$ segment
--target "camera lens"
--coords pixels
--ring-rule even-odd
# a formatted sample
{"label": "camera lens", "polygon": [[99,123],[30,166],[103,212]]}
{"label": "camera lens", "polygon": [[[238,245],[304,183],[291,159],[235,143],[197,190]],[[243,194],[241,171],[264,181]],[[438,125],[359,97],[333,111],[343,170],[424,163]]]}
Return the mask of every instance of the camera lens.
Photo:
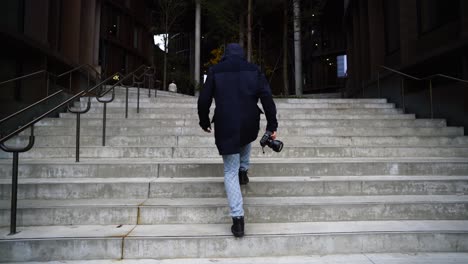
{"label": "camera lens", "polygon": [[283,142],[282,142],[278,140],[272,140],[271,144],[269,146],[276,152],[280,152],[282,150],[283,146]]}

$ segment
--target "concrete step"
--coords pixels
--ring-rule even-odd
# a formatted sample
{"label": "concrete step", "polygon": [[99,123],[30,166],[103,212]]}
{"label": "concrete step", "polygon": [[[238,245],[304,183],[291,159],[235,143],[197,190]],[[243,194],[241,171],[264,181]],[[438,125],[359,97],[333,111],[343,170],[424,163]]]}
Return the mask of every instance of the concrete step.
{"label": "concrete step", "polygon": [[[313,127],[309,128],[297,127],[286,127],[284,128],[278,127],[278,139],[285,140],[291,136],[385,136],[464,136],[464,127],[401,127],[393,128],[377,127],[370,129],[366,127]],[[178,136],[200,136],[213,137],[213,133],[207,133],[198,127],[161,127],[157,126],[153,127],[118,127],[112,126],[106,128],[106,136],[159,136],[163,135]],[[76,134],[76,127],[72,126],[63,126],[45,127],[44,126],[35,128],[35,135],[63,136]],[[102,126],[89,126],[81,128],[80,134],[84,136],[102,136],[103,130]],[[19,135],[28,135],[30,131],[25,131]],[[213,127],[215,131],[217,127]]]}
{"label": "concrete step", "polygon": [[[301,104],[297,103],[295,104],[279,102],[276,105],[277,109],[342,109],[379,109],[383,108],[384,109],[395,108],[395,104],[385,103],[386,104],[380,103],[309,103]],[[153,109],[170,108],[197,109],[197,103],[171,102],[159,101],[153,102],[150,101],[146,102],[140,102],[140,109]],[[125,109],[125,102],[112,102],[107,105],[108,110],[113,110],[117,108]],[[91,107],[95,109],[99,109],[103,107],[103,104],[98,102],[92,102]],[[75,103],[74,107],[80,107],[84,108],[88,105],[86,101],[84,102]],[[137,102],[129,102],[129,111],[131,107],[133,112],[137,106]],[[262,106],[260,102],[259,104],[260,108]],[[212,108],[214,109],[214,104]]]}
{"label": "concrete step", "polygon": [[[441,119],[416,119],[410,120],[406,119],[384,120],[377,119],[373,120],[353,120],[345,119],[325,120],[321,119],[311,120],[296,120],[284,119],[279,122],[281,128],[288,127],[336,127],[340,126],[361,127],[446,127],[446,121]],[[173,119],[112,119],[112,122],[107,123],[107,126],[130,127],[142,127],[146,126],[150,127],[159,126],[179,126],[198,127],[198,120],[184,119],[181,120]],[[38,126],[76,126],[76,118],[47,118],[35,124]],[[102,117],[97,119],[85,119],[80,121],[82,126],[102,126]],[[262,120],[259,126],[263,127],[266,126],[266,120]]]}
{"label": "concrete step", "polygon": [[[82,159],[77,164],[74,159],[58,159],[30,160],[21,158],[20,153],[19,172],[20,179],[25,178],[87,178],[91,177],[100,178],[126,178],[130,177],[141,178],[159,177],[164,178],[209,177],[222,177],[223,173],[222,159],[220,157],[204,159],[112,159]],[[250,174],[260,177],[281,177],[290,175],[299,176],[338,176],[342,175],[353,176],[380,175],[432,175],[463,176],[467,175],[468,169],[468,159],[464,158],[396,158],[316,158],[287,160],[275,158],[252,158],[251,163]],[[11,179],[11,159],[0,159],[0,178]]]}
{"label": "concrete step", "polygon": [[[253,158],[250,172],[258,176],[283,176],[287,175],[304,176],[363,175],[466,175],[468,167],[468,160],[462,158],[458,159],[426,158],[356,158],[352,159],[344,158],[327,158],[323,159],[294,159],[294,161],[282,159],[272,159],[264,160],[258,159],[258,164]],[[182,159],[179,162],[160,164],[158,173],[159,177],[218,177],[223,174],[223,168],[221,159],[212,159],[212,163],[188,162],[184,163]]]}
{"label": "concrete step", "polygon": [[[17,222],[18,226],[42,226],[65,225],[102,225],[137,224],[138,218],[138,207],[147,199],[143,199],[121,198],[123,199],[98,199],[94,200],[84,199],[78,199],[72,200],[68,199],[56,200],[18,200]],[[0,226],[8,226],[10,222],[10,208],[9,201],[0,201]]]}
{"label": "concrete step", "polygon": [[[248,223],[283,223],[329,221],[364,221],[397,220],[465,220],[468,215],[468,196],[367,196],[355,197],[351,196],[337,197],[328,196],[324,197],[244,197],[245,218]],[[188,198],[170,199],[159,198],[155,199],[149,199],[140,206],[139,215],[139,224],[147,225],[160,224],[207,224],[232,223],[226,198]]]}
{"label": "concrete step", "polygon": [[366,221],[279,223],[247,223],[245,238],[235,240],[230,233],[230,224],[138,225],[114,225],[25,227],[16,236],[7,236],[8,228],[0,228],[0,255],[2,261],[31,261],[109,259],[154,259],[187,258],[264,257],[319,254],[380,253],[398,252],[402,253],[419,252],[463,252],[468,250],[468,222],[458,220],[418,221]]}
{"label": "concrete step", "polygon": [[[377,119],[415,119],[415,114],[350,114],[346,112],[339,113],[315,114],[284,114],[281,112],[276,115],[279,120],[287,119],[291,120],[304,119],[325,119],[329,120],[342,119],[351,119],[355,120],[370,119],[374,120]],[[194,111],[191,113],[151,113],[153,114],[142,113],[138,114],[134,113],[129,113],[129,119],[141,119],[145,120],[150,119],[185,119],[198,120],[198,114]],[[81,116],[82,120],[90,118],[91,119],[96,119],[103,118],[103,113],[88,113]],[[122,119],[125,117],[125,113],[111,113],[107,112],[107,119]],[[76,114],[66,113],[60,113],[60,118],[76,118]]]}
{"label": "concrete step", "polygon": [[[262,257],[222,258],[208,258],[164,259],[160,260],[150,259],[140,259],[136,260],[128,259],[118,260],[119,264],[210,264],[214,263],[221,264],[269,264],[273,263],[278,264],[322,264],[326,263],[335,264],[438,264],[442,263],[449,264],[464,264],[468,263],[468,253],[439,253],[435,252],[427,253],[419,253],[413,252],[411,253],[390,253],[386,254],[382,253],[367,254],[341,254],[319,255],[297,256],[275,257]],[[115,264],[116,260],[81,260],[79,261],[61,261],[39,262],[21,262],[24,264]]]}
{"label": "concrete step", "polygon": [[[18,199],[26,200],[43,199],[49,200],[52,199],[138,199],[144,199],[148,197],[149,188],[150,182],[155,180],[151,177],[145,178],[125,178],[109,178],[105,179],[97,178],[71,179],[67,178],[57,179],[22,179],[19,185],[18,192]],[[0,180],[1,186],[0,200],[6,200],[10,198],[11,180]]]}
{"label": "concrete step", "polygon": [[[364,157],[468,157],[468,147],[446,147],[438,146],[422,147],[418,146],[404,147],[301,147],[291,147],[286,145],[281,152],[278,153],[267,149],[264,154],[261,147],[256,145],[252,148],[251,157],[258,158],[268,157],[289,159],[296,158],[328,158],[347,157],[351,158]],[[196,158],[200,157],[209,158],[215,158],[219,157],[219,153],[216,147],[108,147],[97,146],[99,147],[80,147],[80,157],[85,158],[170,158],[178,159],[183,158]],[[24,158],[29,159],[74,158],[76,151],[75,147],[36,147],[31,150],[20,155]],[[4,152],[0,152],[0,159],[12,158],[12,154]]]}
{"label": "concrete step", "polygon": [[[467,193],[468,187],[466,176],[375,176],[321,176],[259,177],[255,175],[250,175],[251,183],[247,186],[242,187],[243,194],[247,197],[316,196],[328,196],[332,195],[339,196],[352,195],[356,196],[375,195],[446,195],[453,194],[462,195]],[[83,178],[22,178],[19,182],[19,198],[24,200],[39,199],[125,199],[142,199],[150,197],[159,199],[166,198],[170,199],[177,198],[214,198],[225,197],[222,174],[217,177],[196,179],[184,178],[169,179],[165,178],[138,178],[131,176],[116,178],[97,178],[90,175]],[[0,179],[1,190],[0,199],[6,200],[10,199],[11,179]],[[293,186],[297,189],[288,189]]]}
{"label": "concrete step", "polygon": [[[383,114],[401,114],[403,113],[401,109],[389,108],[314,108],[309,109],[305,108],[285,108],[283,109],[278,109],[278,116],[283,117],[289,115],[296,115],[301,114],[306,115],[306,114],[310,115],[314,114],[319,115],[329,115],[352,114],[356,115]],[[140,108],[140,114],[159,114],[157,113],[171,114],[175,113],[182,114],[188,114],[192,113],[197,114],[197,108],[179,108],[174,105],[172,108]],[[107,110],[107,114],[125,114],[125,108],[112,108]],[[103,108],[91,108],[88,113],[83,115],[96,114],[103,113]],[[135,107],[134,109],[129,109],[129,114],[137,115],[137,111]]]}
{"label": "concrete step", "polygon": [[[316,98],[300,99],[274,98],[275,103],[294,104],[306,104],[329,103],[365,104],[384,104],[388,103],[386,99],[352,99],[346,98],[342,99],[338,98]],[[197,104],[198,97],[163,96],[154,97],[154,93],[152,93],[151,97],[148,97],[148,92],[145,93],[140,93],[140,103],[148,103],[146,102],[157,103],[161,102],[166,103],[186,103]],[[119,102],[126,102],[126,97],[125,92],[121,93],[117,93],[112,103]],[[136,92],[129,92],[128,102],[137,102],[138,100],[138,96]],[[102,98],[108,101],[111,97],[106,95]],[[89,100],[86,98],[81,98],[80,102],[86,102]],[[98,102],[95,97],[91,97],[91,102]],[[213,100],[213,104],[215,103]]]}
{"label": "concrete step", "polygon": [[[287,223],[311,221],[371,221],[394,220],[465,220],[468,215],[468,196],[439,195],[435,196],[422,195],[417,196],[394,195],[390,196],[328,196],[318,197],[314,196],[300,197],[244,197],[244,203],[245,217],[248,223]],[[145,225],[166,224],[218,224],[231,222],[226,198],[156,198],[143,201],[139,200],[50,200],[20,200],[19,205],[19,211],[18,224],[22,226],[57,225],[84,225],[141,224]],[[0,201],[0,226],[7,226],[9,222],[9,201]]]}
{"label": "concrete step", "polygon": [[[294,176],[260,177],[249,173],[250,183],[241,188],[244,197],[271,197],[302,196],[351,195],[355,196],[368,195],[447,195],[452,194],[463,195],[468,193],[468,176],[381,176],[377,175],[365,176]],[[158,178],[150,185],[150,198],[203,198],[226,197],[223,178],[223,177],[198,178]]]}
{"label": "concrete step", "polygon": [[[390,147],[398,147],[423,146],[428,147],[432,146],[459,147],[468,147],[468,137],[454,136],[395,136],[391,137],[375,136],[330,136],[311,136],[307,137],[293,136],[289,136],[286,138],[281,138],[288,147],[299,147],[303,146],[316,147],[343,147],[347,146]],[[215,142],[214,137],[200,136],[106,136],[106,146],[113,147],[195,147],[215,146]],[[76,143],[76,136],[56,136],[42,135],[35,138],[35,147],[54,147],[58,146],[69,147],[75,147]],[[80,136],[80,145],[84,147],[94,147],[102,145],[102,136]],[[20,136],[8,141],[7,145],[28,145],[29,136]],[[258,141],[252,144],[257,145]]]}
{"label": "concrete step", "polygon": [[[344,102],[349,103],[387,103],[387,99],[379,98],[375,99],[375,98],[354,99],[350,98],[283,98],[278,97],[274,98],[274,102],[284,102],[293,104],[296,103],[340,103]],[[152,101],[156,101],[161,100],[167,102],[191,102],[196,103],[198,99],[197,97],[178,94],[177,93],[178,97],[174,97],[175,94],[173,93],[158,91],[158,95],[173,95],[170,97],[164,97],[162,98],[154,97],[154,91],[151,91],[153,97],[148,98],[148,91],[140,89],[140,99],[147,99]],[[120,90],[116,90],[116,98],[118,99],[125,100],[125,90],[124,89]],[[137,93],[136,89],[129,89],[129,98],[136,100]],[[82,102],[88,99],[86,98],[81,98]]]}

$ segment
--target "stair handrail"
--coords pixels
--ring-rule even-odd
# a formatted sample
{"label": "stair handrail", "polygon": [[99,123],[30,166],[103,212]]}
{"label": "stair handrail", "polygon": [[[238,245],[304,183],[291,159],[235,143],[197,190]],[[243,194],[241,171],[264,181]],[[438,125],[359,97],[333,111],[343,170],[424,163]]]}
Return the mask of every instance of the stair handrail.
{"label": "stair handrail", "polygon": [[[106,82],[110,80],[113,76],[111,76],[97,84],[91,88],[81,91],[71,97],[48,111],[38,117],[34,118],[33,120],[22,126],[13,132],[12,132],[7,135],[0,138],[0,144],[2,144],[6,141],[10,139],[17,134],[20,133],[26,129],[30,126],[33,125],[41,120],[48,115],[52,113],[58,109],[68,104],[79,97],[83,96],[95,90]],[[18,115],[24,111],[21,110],[9,116],[11,118]],[[117,73],[113,75],[120,74],[121,73]],[[1,124],[3,122],[0,122],[0,126]]]}
{"label": "stair handrail", "polygon": [[47,76],[46,81],[47,81],[46,88],[46,94],[48,97],[49,93],[49,88],[50,84],[48,76],[52,76],[56,77],[58,75],[48,72],[50,71],[44,70],[40,70],[35,72],[30,73],[20,76],[16,77],[0,82],[0,86],[5,84],[29,78],[30,77],[42,74],[46,74],[44,75]]}
{"label": "stair handrail", "polygon": [[[12,176],[12,182],[10,220],[10,231],[9,235],[13,235],[17,234],[16,226],[17,214],[17,201],[18,179],[18,173],[19,153],[25,152],[30,150],[33,146],[35,142],[34,129],[34,125],[48,115],[62,107],[68,104],[77,98],[82,96],[94,90],[101,85],[110,78],[109,78],[99,84],[95,85],[93,88],[78,92],[77,94],[71,97],[38,117],[36,117],[31,121],[5,136],[0,135],[0,148],[6,152],[13,153]],[[6,141],[10,139],[25,130],[30,127],[31,129],[31,133],[29,137],[29,140],[27,145],[23,147],[10,147],[5,145]],[[10,118],[17,115],[21,114],[24,110],[21,110],[9,117]],[[79,121],[77,121],[77,131],[79,131]],[[88,109],[90,106],[90,102],[88,101]],[[79,146],[77,144],[77,149]],[[77,136],[79,137],[79,133]]]}
{"label": "stair handrail", "polygon": [[[128,91],[129,87],[123,84],[125,80],[132,76],[133,85],[137,84],[137,113],[139,113],[140,99],[140,87],[141,83],[137,83],[134,78],[139,76],[135,74],[143,68],[145,68],[144,72],[138,77],[140,78],[146,74],[151,68],[145,65],[138,66],[138,68],[122,77],[106,91],[102,93],[98,93],[96,96],[97,101],[103,104],[103,119],[102,142],[102,146],[105,146],[106,142],[106,131],[107,113],[106,108],[107,110],[107,104],[113,102],[115,98],[115,88],[119,85],[124,85],[126,89],[125,110],[125,118],[128,118],[128,101],[129,93]],[[108,93],[112,90],[112,95],[110,99],[101,99]],[[114,75],[109,78],[113,78],[116,76]],[[149,93],[149,97],[151,96]]]}
{"label": "stair handrail", "polygon": [[[430,75],[420,78],[400,71],[387,66],[381,65],[379,67],[385,70],[402,76],[411,79],[418,81],[429,81],[430,104],[430,109],[431,119],[435,118],[434,117],[433,108],[433,89],[432,80],[436,78],[443,78],[452,80],[460,82],[467,83],[468,85],[468,80],[463,79],[439,73]],[[402,79],[401,88],[402,106],[404,112],[405,106],[405,98],[404,79]],[[381,97],[380,80],[380,70],[377,73],[377,85],[379,97]]]}
{"label": "stair handrail", "polygon": [[69,90],[71,93],[72,89],[72,73],[79,71],[84,68],[88,69],[87,70],[86,72],[87,78],[87,86],[89,89],[90,83],[90,70],[95,73],[96,79],[99,80],[101,79],[101,74],[92,66],[88,64],[80,64],[74,68],[64,72],[60,74],[55,76],[55,82],[56,84],[57,80],[67,75],[69,76]]}
{"label": "stair handrail", "polygon": [[[91,106],[90,96],[88,100],[86,109],[75,110],[71,110],[70,103],[81,97],[94,91],[102,86],[116,76],[123,76],[118,72],[91,87],[88,86],[85,90],[79,92],[42,114],[38,117],[34,117],[33,120],[20,127],[14,131],[9,133],[5,136],[0,134],[0,148],[6,152],[13,153],[12,178],[12,189],[11,193],[12,197],[11,201],[10,230],[10,235],[16,234],[17,197],[18,181],[18,169],[19,153],[28,151],[33,147],[35,142],[34,129],[34,125],[50,114],[67,105],[68,111],[77,114],[77,135],[76,133],[77,141],[76,149],[77,157],[77,163],[79,160],[79,150],[80,114],[88,112]],[[31,129],[31,133],[29,137],[29,141],[27,145],[23,147],[10,147],[5,145],[6,141],[17,135],[30,127]],[[63,92],[61,89],[55,93],[24,109],[20,110],[4,119],[0,120],[0,125],[6,121],[14,117],[19,115],[28,109]],[[37,74],[44,73],[51,74],[44,70],[16,78],[7,81],[11,81],[29,77]],[[64,76],[87,66],[80,66],[61,74]],[[128,74],[129,77],[132,74]],[[142,67],[141,65],[138,69]]]}
{"label": "stair handrail", "polygon": [[62,90],[60,90],[56,92],[26,107],[0,120],[0,124],[28,110],[37,105],[54,97],[64,91]]}
{"label": "stair handrail", "polygon": [[[154,68],[144,65],[142,65],[138,67],[138,68],[121,78],[110,88],[104,92],[99,94],[96,98],[103,103],[109,103],[113,101],[115,88],[119,85],[122,85],[124,81],[128,79],[130,77],[132,77],[132,86],[136,84],[137,84],[137,113],[139,113],[140,103],[140,83],[135,80],[135,78],[140,78],[145,75],[146,75],[148,71],[153,69]],[[125,109],[125,118],[128,118],[128,97],[129,93],[128,91],[129,87],[126,85],[124,85],[126,90]],[[100,99],[102,97],[112,91],[113,95],[111,100],[105,102]],[[136,73],[142,69],[145,68],[145,70],[138,76]],[[105,144],[105,130],[103,133],[103,147]],[[103,121],[105,124],[105,116],[104,114]],[[151,94],[149,94],[149,97],[151,97]]]}
{"label": "stair handrail", "polygon": [[30,77],[41,74],[45,73],[49,73],[48,72],[47,70],[41,70],[34,72],[24,75],[17,77],[12,78],[4,81],[0,82],[0,85],[2,85],[15,81],[25,79],[29,77]]}
{"label": "stair handrail", "polygon": [[[92,66],[88,64],[80,64],[80,65],[70,70],[64,72],[60,74],[56,74],[44,69],[45,70],[41,70],[16,77],[0,82],[0,86],[9,83],[20,80],[26,79],[30,77],[38,75],[43,74],[47,77],[46,82],[47,80],[46,89],[46,96],[50,95],[49,94],[50,79],[49,76],[51,76],[55,78],[55,84],[58,78],[59,79],[63,77],[68,74],[70,75],[69,87],[69,91],[71,91],[71,75],[74,71],[75,72],[84,68],[88,68],[86,69],[91,70],[96,74],[97,79],[101,79],[101,74]],[[90,82],[90,78],[89,71],[87,71],[87,76],[88,86],[86,87],[89,87]]]}
{"label": "stair handrail", "polygon": [[89,70],[93,71],[96,75],[97,76],[101,76],[101,73],[97,71],[94,67],[89,64],[82,64],[72,69],[58,75],[56,76],[59,78],[64,76],[70,73],[74,72],[83,68],[87,68]]}
{"label": "stair handrail", "polygon": [[[142,65],[138,67],[138,68],[131,72],[125,75],[121,78],[107,90],[104,92],[99,94],[99,97],[103,97],[104,96],[111,91],[117,86],[123,83],[123,81],[127,79],[131,76],[132,76],[143,67],[147,67],[146,65]],[[111,76],[112,77],[116,76],[115,75],[115,74]]]}
{"label": "stair handrail", "polygon": [[[135,85],[136,83],[137,89],[137,113],[139,113],[140,107],[140,90],[142,83],[143,85],[145,81],[149,71],[152,70],[153,70],[153,75],[154,73],[155,72],[152,67],[148,67],[139,75],[134,74],[133,77],[133,85]],[[148,97],[151,97],[151,90],[148,86]],[[146,78],[142,81],[139,80],[143,77],[145,77]],[[128,92],[128,87],[126,87],[127,89]],[[127,95],[127,99],[128,101],[128,97]]]}

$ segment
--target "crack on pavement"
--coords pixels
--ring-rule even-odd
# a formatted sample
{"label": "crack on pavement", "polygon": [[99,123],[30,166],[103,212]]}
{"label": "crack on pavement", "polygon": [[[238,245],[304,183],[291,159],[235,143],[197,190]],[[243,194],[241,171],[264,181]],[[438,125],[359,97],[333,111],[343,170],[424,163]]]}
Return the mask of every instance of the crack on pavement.
{"label": "crack on pavement", "polygon": [[364,254],[363,252],[363,255],[373,264],[377,264],[368,256],[366,255],[368,254]]}

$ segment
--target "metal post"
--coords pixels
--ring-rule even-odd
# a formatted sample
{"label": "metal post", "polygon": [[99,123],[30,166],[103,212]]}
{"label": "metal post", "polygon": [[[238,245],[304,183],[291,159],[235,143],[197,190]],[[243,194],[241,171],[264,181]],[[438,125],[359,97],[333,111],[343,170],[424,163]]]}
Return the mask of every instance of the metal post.
{"label": "metal post", "polygon": [[140,103],[140,85],[141,84],[137,83],[137,113],[139,113]]}
{"label": "metal post", "polygon": [[404,85],[405,83],[404,81],[406,80],[402,79],[401,80],[401,88],[402,104],[402,108],[404,113],[405,111],[405,89]]}
{"label": "metal post", "polygon": [[50,95],[49,94],[49,79],[50,77],[48,72],[47,71],[45,77],[46,75],[46,96]]}
{"label": "metal post", "polygon": [[380,83],[380,72],[377,72],[378,77],[377,79],[378,93],[378,98],[381,98],[381,94]]}
{"label": "metal post", "polygon": [[80,148],[80,113],[76,113],[77,117],[76,130],[76,162],[79,162]]}
{"label": "metal post", "polygon": [[57,76],[54,76],[54,83],[53,88],[55,89],[57,86]]}
{"label": "metal post", "polygon": [[17,206],[17,200],[18,178],[18,167],[19,153],[17,152],[13,152],[13,158],[12,179],[11,200],[11,206],[10,227],[10,234],[8,235],[13,235],[17,233],[16,228]]}
{"label": "metal post", "polygon": [[125,118],[128,118],[128,99],[129,93],[128,89],[129,89],[127,85],[126,87],[126,97],[125,112]]}
{"label": "metal post", "polygon": [[69,77],[70,75],[69,80],[69,91],[71,94],[72,90],[72,73],[70,73]]}
{"label": "metal post", "polygon": [[106,110],[107,102],[104,102],[103,109],[103,131],[102,146],[105,146],[106,130]]}
{"label": "metal post", "polygon": [[432,80],[429,80],[429,84],[430,96],[430,108],[431,118],[432,120],[434,116],[433,111],[433,97]]}
{"label": "metal post", "polygon": [[147,85],[148,89],[148,97],[151,98],[151,91],[149,83],[149,77],[148,79],[146,75],[144,77],[145,79],[144,80],[145,84],[147,80],[148,82],[148,87]]}

